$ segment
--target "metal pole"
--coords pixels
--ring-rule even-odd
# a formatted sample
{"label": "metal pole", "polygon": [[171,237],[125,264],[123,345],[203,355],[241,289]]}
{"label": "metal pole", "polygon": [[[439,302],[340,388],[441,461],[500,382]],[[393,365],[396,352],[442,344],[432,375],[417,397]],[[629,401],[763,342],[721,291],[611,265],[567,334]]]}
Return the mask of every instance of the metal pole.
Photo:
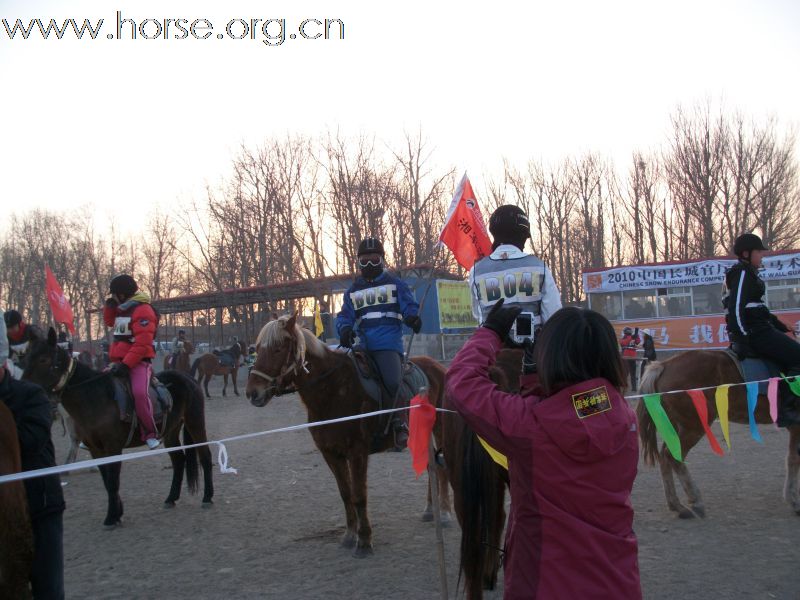
{"label": "metal pole", "polygon": [[437,555],[439,567],[440,581],[440,593],[442,600],[448,600],[448,587],[445,558],[443,533],[441,519],[441,513],[439,501],[439,490],[438,483],[437,466],[435,454],[435,439],[432,432],[429,447],[429,462],[428,466],[429,482],[431,489],[431,494],[437,543]]}

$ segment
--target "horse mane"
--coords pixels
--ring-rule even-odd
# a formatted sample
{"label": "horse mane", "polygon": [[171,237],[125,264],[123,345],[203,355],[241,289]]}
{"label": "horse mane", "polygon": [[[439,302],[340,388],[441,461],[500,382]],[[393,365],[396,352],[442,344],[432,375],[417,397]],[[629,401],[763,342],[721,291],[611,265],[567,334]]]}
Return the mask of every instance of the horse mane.
{"label": "horse mane", "polygon": [[293,332],[287,331],[286,324],[289,320],[290,316],[284,315],[275,320],[269,322],[264,325],[258,335],[256,341],[257,347],[273,347],[282,344],[286,336],[293,336],[296,344],[295,360],[300,364],[304,363],[307,352],[316,357],[320,358],[324,357],[328,348],[308,330],[295,323]]}

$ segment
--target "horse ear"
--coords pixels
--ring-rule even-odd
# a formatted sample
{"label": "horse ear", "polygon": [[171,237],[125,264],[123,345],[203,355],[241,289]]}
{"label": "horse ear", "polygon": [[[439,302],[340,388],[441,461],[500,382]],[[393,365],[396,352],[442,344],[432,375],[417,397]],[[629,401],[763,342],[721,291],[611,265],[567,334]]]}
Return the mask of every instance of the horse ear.
{"label": "horse ear", "polygon": [[288,329],[294,329],[299,312],[299,310],[296,310],[292,316],[286,321],[285,328]]}
{"label": "horse ear", "polygon": [[57,335],[55,329],[51,326],[48,331],[48,335],[47,340],[48,344],[52,346],[56,346],[57,342]]}

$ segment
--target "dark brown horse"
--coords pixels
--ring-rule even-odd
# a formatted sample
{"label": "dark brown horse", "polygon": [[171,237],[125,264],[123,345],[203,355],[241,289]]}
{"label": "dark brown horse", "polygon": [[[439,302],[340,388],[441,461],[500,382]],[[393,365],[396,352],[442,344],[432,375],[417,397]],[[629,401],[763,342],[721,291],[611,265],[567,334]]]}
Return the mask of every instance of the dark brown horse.
{"label": "dark brown horse", "polygon": [[[0,484],[0,598],[30,598],[28,582],[33,558],[33,542],[26,494],[23,482],[17,481],[8,483]],[[12,414],[4,402],[0,401],[0,476],[21,472],[20,450],[15,422]]]}
{"label": "dark brown horse", "polygon": [[[509,484],[508,471],[494,461],[480,443],[477,437],[456,412],[441,414],[443,437],[443,452],[449,478],[453,491],[453,504],[461,529],[460,556],[460,575],[463,579],[466,596],[469,600],[478,600],[483,597],[483,589],[495,589],[499,569],[501,564],[502,536],[506,517],[504,505],[506,488]],[[521,350],[504,349],[500,352],[494,365],[490,370],[490,377],[501,389],[511,392],[518,391],[522,357]],[[444,402],[444,408],[454,409],[446,395]]]}
{"label": "dark brown horse", "polygon": [[[376,404],[363,388],[353,363],[345,353],[330,350],[309,331],[298,326],[295,315],[268,322],[260,332],[257,343],[257,358],[248,378],[246,392],[254,406],[263,407],[276,395],[294,386],[307,409],[309,422],[333,419],[377,410]],[[336,479],[346,513],[346,529],[341,545],[347,548],[355,547],[354,556],[362,557],[372,553],[372,530],[367,511],[367,470],[369,454],[374,451],[384,451],[394,447],[393,435],[384,436],[380,449],[372,448],[373,433],[379,431],[385,421],[378,416],[309,429],[311,435]],[[411,360],[424,371],[429,381],[429,400],[435,406],[441,406],[445,370],[439,363],[426,357],[416,357]],[[442,517],[445,522],[450,519],[450,505],[448,485],[443,469],[430,464],[439,470],[439,495]],[[438,420],[433,432],[437,440],[441,441],[441,426]]]}
{"label": "dark brown horse", "polygon": [[[692,401],[686,393],[662,395],[662,406],[679,436],[683,462],[676,461],[663,443],[659,453],[655,426],[642,401],[638,405],[637,412],[643,457],[647,464],[659,464],[668,507],[682,518],[705,517],[705,509],[699,489],[692,480],[685,459],[689,451],[706,435]],[[642,378],[640,389],[641,393],[648,393],[690,389],[743,382],[738,369],[729,355],[721,351],[697,350],[679,354],[664,361],[651,363]],[[800,500],[798,489],[800,426],[789,427],[789,447],[784,494],[785,499],[796,513],[800,515]],[[748,424],[748,406],[745,386],[740,385],[729,388],[729,422]],[[767,397],[759,394],[755,412],[756,423],[772,424]],[[718,416],[713,389],[705,392],[709,426]],[[676,492],[673,473],[677,476],[688,498],[689,508],[681,502]]]}
{"label": "dark brown horse", "polygon": [[[240,365],[240,358],[246,354],[246,345],[243,341],[238,341],[229,348],[217,353],[206,353],[197,358],[191,366],[191,376],[197,378],[198,384],[202,381],[206,397],[210,397],[208,388],[208,384],[213,376],[218,375],[223,376],[224,381],[222,393],[222,397],[226,396],[226,392],[229,374],[233,380],[234,395],[239,396],[237,384],[237,379],[238,369]],[[224,365],[219,357],[222,355],[226,355],[232,359],[232,365]]]}
{"label": "dark brown horse", "polygon": [[170,364],[170,361],[173,355],[172,353],[168,354],[164,357],[163,366],[164,370],[171,369],[182,373],[189,374],[191,373],[191,366],[190,355],[194,352],[194,348],[190,341],[186,340],[181,343],[179,352],[174,355],[174,364]]}
{"label": "dark brown horse", "polygon": [[[130,424],[121,421],[119,408],[114,396],[112,375],[94,370],[73,360],[68,353],[56,345],[55,331],[51,327],[47,341],[36,341],[29,352],[29,363],[23,377],[41,385],[60,401],[74,420],[77,438],[83,441],[94,458],[119,455],[125,447],[135,447],[143,445],[138,432],[133,432],[130,443],[126,446],[130,433]],[[172,408],[168,415],[164,435],[165,447],[180,446],[179,436],[182,428],[184,445],[207,441],[205,425],[203,394],[196,382],[187,376],[173,371],[163,371],[156,377],[168,387],[173,399]],[[204,474],[203,507],[211,506],[213,490],[210,451],[206,445],[193,449],[169,452],[173,470],[172,484],[164,506],[171,509],[179,498],[185,469],[189,491],[196,493],[198,480],[198,453]],[[104,524],[108,530],[122,523],[123,505],[119,495],[121,462],[99,466],[108,495],[108,509]]]}

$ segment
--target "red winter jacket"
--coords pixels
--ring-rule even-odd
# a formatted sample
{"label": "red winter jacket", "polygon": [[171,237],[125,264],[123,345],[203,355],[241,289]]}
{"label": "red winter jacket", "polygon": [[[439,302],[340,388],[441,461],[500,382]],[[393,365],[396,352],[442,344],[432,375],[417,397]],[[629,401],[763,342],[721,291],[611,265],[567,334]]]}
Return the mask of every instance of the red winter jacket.
{"label": "red winter jacket", "polygon": [[640,339],[638,335],[635,336],[631,335],[626,335],[620,340],[620,344],[622,351],[622,356],[635,358],[637,355],[636,347],[640,344]]}
{"label": "red winter jacket", "polygon": [[505,598],[546,599],[641,599],[636,537],[632,528],[634,512],[629,498],[637,470],[638,446],[635,415],[619,392],[603,379],[593,379],[564,389],[547,398],[533,394],[536,376],[522,377],[522,395],[503,393],[489,378],[488,371],[502,345],[498,336],[490,330],[481,327],[457,354],[447,374],[446,390],[454,406],[474,431],[509,459],[511,507],[507,528],[504,570]]}
{"label": "red winter jacket", "polygon": [[151,359],[156,355],[152,344],[156,334],[158,321],[156,313],[149,303],[149,295],[138,293],[130,299],[117,307],[104,306],[103,315],[106,327],[113,327],[114,341],[110,347],[109,358],[110,362],[123,362],[131,369],[144,359]]}

